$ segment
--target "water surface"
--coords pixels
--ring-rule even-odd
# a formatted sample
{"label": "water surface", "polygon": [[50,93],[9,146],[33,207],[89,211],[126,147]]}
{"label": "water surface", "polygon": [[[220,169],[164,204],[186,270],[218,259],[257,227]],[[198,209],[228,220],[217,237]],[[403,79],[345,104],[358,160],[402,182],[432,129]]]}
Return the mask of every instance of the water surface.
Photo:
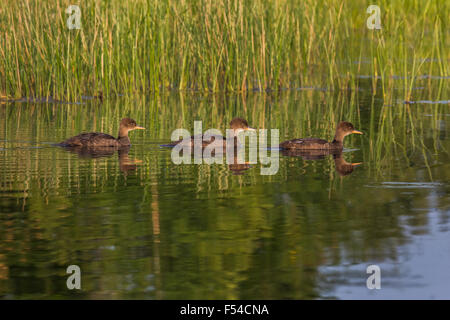
{"label": "water surface", "polygon": [[[181,299],[294,299],[317,298],[381,299],[386,298],[450,298],[448,267],[450,263],[450,110],[448,104],[419,103],[423,101],[449,101],[441,91],[430,99],[430,91],[420,89],[414,105],[404,104],[401,94],[388,104],[378,93],[363,89],[357,92],[305,90],[237,95],[171,94],[130,99],[124,97],[103,101],[87,100],[81,105],[26,102],[0,104],[0,297],[4,299],[70,298]],[[349,120],[366,135],[347,137],[343,161],[362,164],[340,173],[336,160],[328,156],[316,160],[280,155],[279,170],[275,175],[260,175],[261,164],[233,168],[226,164],[174,165],[169,150],[158,145],[169,142],[172,130],[182,127],[192,131],[194,120],[203,120],[203,127],[224,129],[234,116],[246,117],[252,127],[280,129],[280,139],[311,136],[332,138],[335,124],[341,120]],[[83,131],[98,131],[116,134],[120,118],[130,116],[148,130],[131,133],[132,146],[128,152],[98,155],[80,154],[51,145]],[[79,265],[82,272],[82,290],[68,290],[66,268],[73,264]],[[381,290],[368,290],[366,267],[373,264],[381,267]]]}

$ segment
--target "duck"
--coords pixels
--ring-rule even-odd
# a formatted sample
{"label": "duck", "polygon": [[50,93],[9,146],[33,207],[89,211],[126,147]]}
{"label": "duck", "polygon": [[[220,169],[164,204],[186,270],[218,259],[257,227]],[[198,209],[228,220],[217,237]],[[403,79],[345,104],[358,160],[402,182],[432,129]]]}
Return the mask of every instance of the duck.
{"label": "duck", "polygon": [[74,147],[93,148],[116,147],[121,147],[130,146],[131,142],[128,136],[128,132],[134,130],[144,130],[144,127],[137,126],[136,121],[130,118],[125,118],[121,120],[119,127],[119,133],[117,138],[114,137],[108,134],[95,132],[86,133],[82,133],[76,136],[70,138],[56,145],[64,147]]}
{"label": "duck", "polygon": [[231,120],[229,125],[231,130],[231,137],[215,136],[206,137],[202,134],[196,135],[191,136],[190,139],[183,139],[161,146],[168,147],[173,147],[178,145],[182,147],[185,146],[194,147],[194,143],[197,138],[200,141],[202,146],[202,149],[208,146],[213,147],[221,147],[226,148],[227,144],[231,143],[230,139],[234,139],[233,143],[235,148],[238,146],[237,138],[240,132],[247,131],[256,131],[256,129],[249,127],[247,120],[237,117]]}
{"label": "duck", "polygon": [[335,135],[333,141],[330,142],[326,140],[317,138],[308,138],[296,139],[285,141],[279,144],[279,147],[283,150],[333,150],[338,151],[343,150],[343,142],[345,137],[350,134],[363,134],[362,132],[355,129],[352,123],[343,121],[339,123],[336,129]]}

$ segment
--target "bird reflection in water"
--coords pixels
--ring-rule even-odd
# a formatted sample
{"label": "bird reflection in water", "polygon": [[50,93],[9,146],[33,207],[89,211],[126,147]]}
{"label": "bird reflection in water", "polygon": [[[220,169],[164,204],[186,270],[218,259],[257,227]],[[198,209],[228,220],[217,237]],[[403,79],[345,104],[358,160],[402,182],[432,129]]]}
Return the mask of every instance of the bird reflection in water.
{"label": "bird reflection in water", "polygon": [[238,157],[235,156],[232,163],[229,163],[228,166],[229,170],[231,171],[233,175],[244,175],[245,173],[251,166],[249,163],[250,162],[238,163]]}
{"label": "bird reflection in water", "polygon": [[118,153],[119,165],[121,171],[125,173],[136,170],[138,164],[143,162],[141,160],[131,159],[129,158],[129,154],[130,146],[114,147],[82,147],[78,146],[76,147],[62,147],[67,151],[78,154],[80,158],[89,158],[93,159],[98,158],[109,157],[113,156],[116,152]]}
{"label": "bird reflection in water", "polygon": [[[210,156],[203,155],[203,159],[210,160],[215,157],[219,163],[223,163],[227,164],[229,169],[233,175],[244,175],[248,169],[252,167],[248,161],[238,161],[237,149],[225,148],[226,152],[224,153],[220,152],[217,155],[213,149]],[[230,152],[229,156],[227,158],[227,152]]]}
{"label": "bird reflection in water", "polygon": [[334,160],[335,166],[336,171],[342,176],[346,176],[351,174],[356,166],[362,164],[362,162],[356,163],[350,163],[345,160],[343,156],[343,151],[323,150],[281,150],[281,154],[284,156],[295,157],[300,157],[306,160],[321,160],[326,158],[327,156],[332,155]]}

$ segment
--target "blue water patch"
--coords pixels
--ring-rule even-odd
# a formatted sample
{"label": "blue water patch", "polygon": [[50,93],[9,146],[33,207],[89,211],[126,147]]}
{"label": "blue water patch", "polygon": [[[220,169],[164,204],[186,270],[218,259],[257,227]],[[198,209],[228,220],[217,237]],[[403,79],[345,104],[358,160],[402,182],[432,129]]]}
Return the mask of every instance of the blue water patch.
{"label": "blue water patch", "polygon": [[365,187],[380,188],[392,189],[394,188],[415,189],[430,189],[435,188],[442,185],[441,183],[435,182],[383,182],[377,185],[365,185]]}
{"label": "blue water patch", "polygon": [[[438,76],[428,75],[410,76],[403,76],[393,75],[387,77],[398,80],[415,78],[416,79],[428,79],[439,80],[450,79],[450,76]],[[378,79],[382,79],[382,77],[381,76],[367,75],[357,75],[356,78],[365,79],[371,79],[375,78]]]}
{"label": "blue water patch", "polygon": [[417,101],[404,101],[401,103],[408,104],[450,104],[450,100],[441,100],[437,101],[425,100],[419,100]]}

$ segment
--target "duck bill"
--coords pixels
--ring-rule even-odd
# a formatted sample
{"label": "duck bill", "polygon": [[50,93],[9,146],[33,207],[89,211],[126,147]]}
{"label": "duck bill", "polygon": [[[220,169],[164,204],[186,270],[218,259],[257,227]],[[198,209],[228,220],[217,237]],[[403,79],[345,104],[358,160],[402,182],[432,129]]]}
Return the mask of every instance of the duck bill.
{"label": "duck bill", "polygon": [[354,134],[358,134],[362,135],[364,133],[362,132],[357,130],[353,130],[352,133]]}
{"label": "duck bill", "polygon": [[354,167],[362,164],[362,162],[358,162],[360,163],[352,163],[350,164]]}
{"label": "duck bill", "polygon": [[133,129],[144,130],[146,129],[143,127],[137,126]]}

